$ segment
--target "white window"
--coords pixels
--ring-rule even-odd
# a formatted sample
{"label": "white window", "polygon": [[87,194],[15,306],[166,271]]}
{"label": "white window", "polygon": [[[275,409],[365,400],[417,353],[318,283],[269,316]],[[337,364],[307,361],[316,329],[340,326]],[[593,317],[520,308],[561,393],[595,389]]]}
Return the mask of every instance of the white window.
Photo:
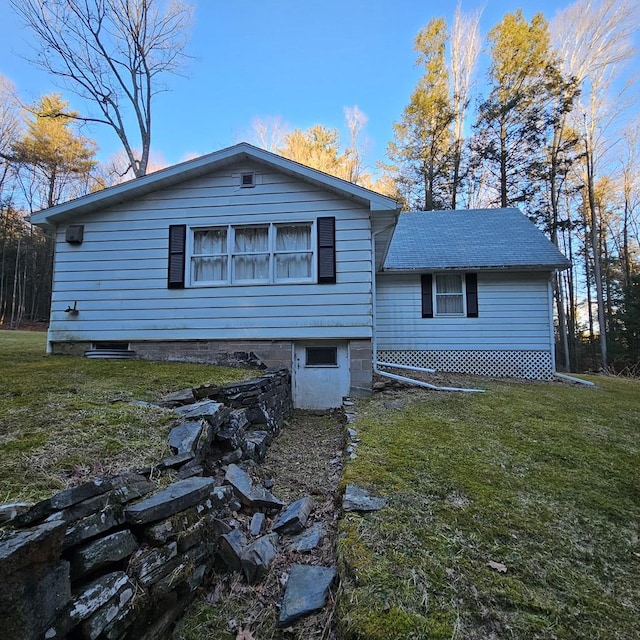
{"label": "white window", "polygon": [[232,280],[236,282],[268,282],[270,278],[269,226],[262,227],[244,227],[234,228],[234,243]]}
{"label": "white window", "polygon": [[192,281],[199,283],[225,283],[228,279],[228,272],[227,227],[222,228],[200,229],[194,230],[193,239],[193,248],[191,264]]}
{"label": "white window", "polygon": [[191,255],[191,283],[195,285],[244,284],[283,282],[312,282],[314,272],[314,231],[312,223],[293,223],[247,226],[231,226],[193,229]]}
{"label": "white window", "polygon": [[443,315],[460,316],[465,314],[464,303],[464,279],[462,274],[437,274],[434,279],[435,315]]}
{"label": "white window", "polygon": [[292,225],[276,225],[275,230],[276,235],[275,246],[275,281],[298,280],[307,280],[311,278],[313,257],[311,241],[311,224],[294,224]]}

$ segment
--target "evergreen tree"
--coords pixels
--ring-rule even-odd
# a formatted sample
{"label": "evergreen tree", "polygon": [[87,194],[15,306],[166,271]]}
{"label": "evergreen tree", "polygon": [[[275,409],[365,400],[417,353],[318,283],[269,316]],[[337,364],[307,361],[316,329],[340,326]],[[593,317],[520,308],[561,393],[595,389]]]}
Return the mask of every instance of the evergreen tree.
{"label": "evergreen tree", "polygon": [[393,164],[391,171],[405,200],[411,208],[428,210],[445,208],[451,204],[451,182],[449,178],[452,156],[452,127],[455,116],[449,92],[449,84],[445,53],[448,36],[444,19],[438,18],[430,21],[417,35],[414,47],[418,54],[417,63],[422,66],[424,73],[420,78],[400,121],[394,124],[394,141],[389,144],[387,153]]}
{"label": "evergreen tree", "polygon": [[13,144],[13,160],[27,176],[22,180],[29,203],[32,208],[50,207],[62,201],[85,194],[89,189],[90,172],[96,165],[94,158],[96,147],[94,142],[76,133],[73,129],[75,113],[67,111],[68,104],[58,93],[42,97],[31,109],[31,117],[28,122],[26,133]]}
{"label": "evergreen tree", "polygon": [[548,91],[554,67],[550,50],[548,24],[541,14],[536,14],[528,24],[520,9],[504,16],[502,21],[491,30],[488,37],[492,62],[489,72],[490,90],[487,98],[480,104],[474,145],[478,162],[487,166],[497,189],[494,203],[503,208],[531,201],[540,184],[533,179],[541,161],[544,140],[545,114],[549,99]]}

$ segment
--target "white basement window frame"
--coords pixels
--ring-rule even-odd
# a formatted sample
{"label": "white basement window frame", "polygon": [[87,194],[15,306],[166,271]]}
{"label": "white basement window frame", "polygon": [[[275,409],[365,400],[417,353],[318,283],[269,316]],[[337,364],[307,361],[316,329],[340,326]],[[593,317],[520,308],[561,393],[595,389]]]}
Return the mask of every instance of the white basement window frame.
{"label": "white basement window frame", "polygon": [[313,283],[316,279],[317,266],[316,245],[316,225],[311,222],[292,222],[249,225],[225,225],[206,227],[191,227],[189,235],[189,281],[191,287],[208,286],[271,284],[286,283]]}

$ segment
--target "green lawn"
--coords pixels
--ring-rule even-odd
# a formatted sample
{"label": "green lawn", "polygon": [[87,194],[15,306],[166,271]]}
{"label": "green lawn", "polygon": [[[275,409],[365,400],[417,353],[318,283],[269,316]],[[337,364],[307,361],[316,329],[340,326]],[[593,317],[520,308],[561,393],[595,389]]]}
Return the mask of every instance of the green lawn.
{"label": "green lawn", "polygon": [[640,380],[591,377],[597,388],[557,383],[544,384],[488,383],[489,393],[469,395],[411,391],[404,409],[385,409],[383,395],[361,405],[357,426],[361,440],[356,459],[347,465],[343,483],[354,482],[390,499],[388,508],[370,515],[348,514],[342,521],[338,545],[342,579],[339,603],[344,638],[379,640],[420,638],[613,639],[640,638],[640,454]]}
{"label": "green lawn", "polygon": [[156,363],[134,360],[94,360],[78,357],[45,355],[46,334],[33,332],[0,331],[0,503],[41,498],[92,475],[115,472],[156,462],[169,453],[166,441],[168,433],[175,419],[171,412],[130,405],[131,400],[154,400],[170,391],[204,383],[222,384],[253,376],[255,372],[202,365],[175,363]]}

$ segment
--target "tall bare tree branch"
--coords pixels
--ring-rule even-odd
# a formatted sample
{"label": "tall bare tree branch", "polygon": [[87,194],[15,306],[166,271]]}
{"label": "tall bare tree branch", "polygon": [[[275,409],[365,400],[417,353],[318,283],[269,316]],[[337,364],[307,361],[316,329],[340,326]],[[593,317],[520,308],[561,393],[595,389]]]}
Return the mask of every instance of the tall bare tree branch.
{"label": "tall bare tree branch", "polygon": [[[176,73],[185,59],[184,51],[191,26],[192,9],[178,0],[9,0],[35,36],[37,44],[32,62],[60,79],[64,87],[93,103],[99,113],[76,116],[81,121],[107,124],[114,130],[121,142],[136,177],[146,175],[151,143],[153,96],[166,89],[159,79],[164,73]],[[129,122],[132,112],[135,126]]]}

